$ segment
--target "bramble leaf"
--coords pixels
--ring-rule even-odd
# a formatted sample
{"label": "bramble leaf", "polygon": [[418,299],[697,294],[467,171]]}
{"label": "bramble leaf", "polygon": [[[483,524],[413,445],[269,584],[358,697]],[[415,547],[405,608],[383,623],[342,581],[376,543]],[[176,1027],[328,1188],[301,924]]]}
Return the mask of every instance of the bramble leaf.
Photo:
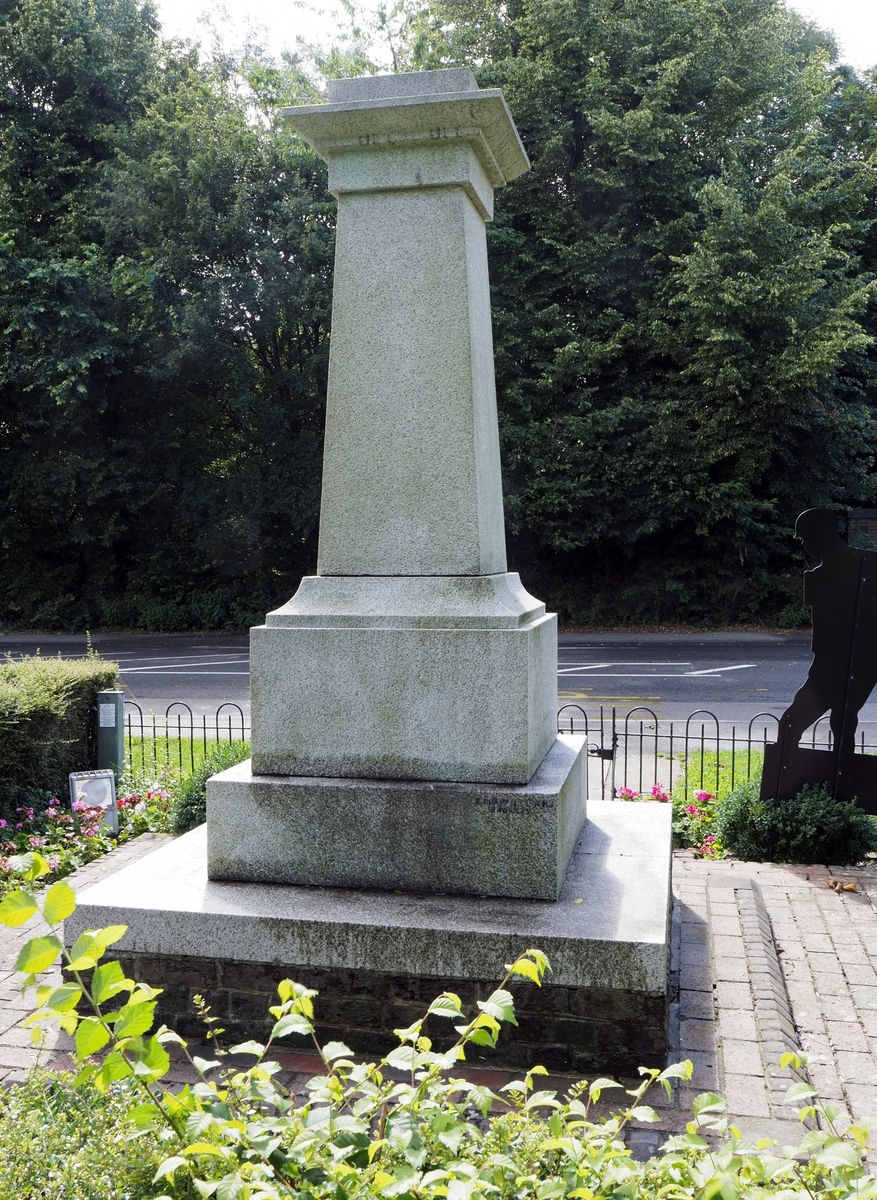
{"label": "bramble leaf", "polygon": [[328,1062],[332,1062],[339,1059],[348,1058],[353,1054],[352,1050],[342,1042],[332,1041],[325,1044],[322,1048],[322,1054],[324,1059]]}
{"label": "bramble leaf", "polygon": [[76,1007],[82,995],[82,990],[76,983],[66,983],[53,990],[46,1001],[46,1006],[55,1012],[64,1013]]}
{"label": "bramble leaf", "polygon": [[7,864],[14,873],[22,876],[28,881],[33,881],[49,873],[51,869],[50,864],[43,856],[32,851],[25,854],[10,857]]}
{"label": "bramble leaf", "polygon": [[265,1053],[265,1046],[252,1040],[229,1047],[229,1054],[246,1054],[259,1058]]}
{"label": "bramble leaf", "polygon": [[154,1011],[156,1006],[154,1002],[149,1003],[127,1004],[120,1010],[120,1014],[114,1028],[116,1038],[136,1036],[147,1032],[153,1024]]}
{"label": "bramble leaf", "polygon": [[661,1119],[652,1107],[647,1105],[635,1106],[630,1111],[631,1115],[634,1120],[646,1123],[658,1123]]}
{"label": "bramble leaf", "polygon": [[694,1115],[698,1116],[705,1112],[712,1111],[723,1111],[725,1107],[725,1102],[722,1097],[714,1093],[707,1092],[700,1094],[694,1098],[692,1106]]}
{"label": "bramble leaf", "polygon": [[445,992],[433,1000],[428,1009],[428,1013],[437,1016],[447,1018],[459,1018],[463,1017],[461,998],[452,992]]}
{"label": "bramble leaf", "polygon": [[522,976],[541,986],[544,975],[550,968],[549,960],[546,955],[537,949],[531,947],[511,965],[506,964],[506,970],[512,974]]}
{"label": "bramble leaf", "polygon": [[683,1060],[669,1066],[660,1073],[657,1078],[659,1082],[676,1078],[686,1081],[692,1079],[693,1069],[693,1063],[689,1060]]}
{"label": "bramble leaf", "polygon": [[497,989],[490,995],[486,1001],[478,1001],[478,1006],[482,1013],[487,1014],[499,1021],[505,1021],[511,1024],[518,1025],[515,1016],[513,999],[510,993],[503,989]]}
{"label": "bramble leaf", "polygon": [[235,1172],[223,1178],[219,1183],[215,1194],[218,1200],[242,1200],[248,1193],[247,1185],[239,1173]]}
{"label": "bramble leaf", "polygon": [[593,1081],[590,1085],[588,1090],[590,1099],[595,1102],[598,1102],[603,1091],[607,1089],[620,1088],[624,1085],[610,1079],[601,1077]]}
{"label": "bramble leaf", "polygon": [[81,1020],[75,1034],[75,1040],[77,1057],[80,1061],[88,1056],[101,1050],[110,1040],[110,1033],[101,1022],[95,1018],[89,1017]]}
{"label": "bramble leaf", "polygon": [[162,1044],[154,1035],[147,1042],[145,1051],[138,1066],[144,1065],[154,1078],[159,1078],[168,1072],[170,1065],[170,1059]]}
{"label": "bramble leaf", "polygon": [[98,930],[88,931],[93,937],[96,945],[102,950],[108,949],[108,947],[121,939],[127,931],[127,925],[111,925]]}
{"label": "bramble leaf", "polygon": [[159,1167],[153,1179],[153,1183],[158,1182],[162,1179],[169,1176],[173,1176],[177,1169],[188,1166],[187,1160],[180,1156],[172,1156],[164,1161]]}
{"label": "bramble leaf", "polygon": [[133,981],[125,978],[121,965],[118,961],[112,960],[97,967],[94,971],[91,982],[91,992],[96,1002],[100,1004],[121,992],[134,986]]}
{"label": "bramble leaf", "polygon": [[107,1055],[94,1077],[95,1086],[103,1093],[110,1084],[123,1078],[129,1077],[132,1073],[132,1068],[122,1055],[115,1050]]}
{"label": "bramble leaf", "polygon": [[307,1018],[297,1013],[289,1013],[276,1022],[271,1033],[271,1038],[274,1039],[286,1036],[291,1033],[309,1034],[313,1033],[313,1026]]}
{"label": "bramble leaf", "polygon": [[88,970],[95,966],[102,953],[96,943],[94,937],[87,931],[78,937],[69,952],[69,968],[73,970]]}

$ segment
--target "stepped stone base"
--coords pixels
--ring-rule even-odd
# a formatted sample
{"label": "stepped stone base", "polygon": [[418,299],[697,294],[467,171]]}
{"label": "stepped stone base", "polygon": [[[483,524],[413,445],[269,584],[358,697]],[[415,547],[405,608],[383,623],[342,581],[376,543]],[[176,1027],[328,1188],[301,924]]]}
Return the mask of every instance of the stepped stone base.
{"label": "stepped stone base", "polygon": [[[130,971],[164,990],[157,1017],[190,1036],[199,1032],[192,997],[202,993],[233,1039],[265,1035],[265,1010],[278,980],[290,976],[321,990],[315,1006],[322,1037],[342,1037],[355,1051],[374,1055],[395,1045],[392,1029],[411,1022],[437,993],[451,987],[470,1004],[490,991],[503,974],[503,966],[531,946],[545,951],[553,967],[543,989],[514,984],[521,1025],[505,1027],[497,1051],[484,1051],[484,1061],[524,1067],[540,1063],[554,1070],[619,1072],[662,1062],[667,1046],[671,832],[668,806],[598,802],[591,805],[557,902],[209,881],[206,868],[206,829],[202,826],[81,893],[76,911],[64,926],[68,945],[85,929],[120,923],[129,926],[117,955]],[[432,1032],[442,1046],[449,1032],[439,1024]]]}
{"label": "stepped stone base", "polygon": [[207,862],[210,880],[451,892],[476,895],[556,899],[586,814],[587,756],[584,737],[558,736],[533,778],[525,785],[254,776],[249,761],[226,770],[208,781]]}

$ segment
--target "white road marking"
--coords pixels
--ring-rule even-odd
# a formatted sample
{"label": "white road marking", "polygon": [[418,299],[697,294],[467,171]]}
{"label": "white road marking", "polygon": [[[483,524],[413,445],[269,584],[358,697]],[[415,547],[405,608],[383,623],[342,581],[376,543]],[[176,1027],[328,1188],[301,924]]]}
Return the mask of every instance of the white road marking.
{"label": "white road marking", "polygon": [[121,673],[142,672],[170,671],[182,673],[187,673],[182,669],[189,661],[199,666],[239,665],[247,662],[247,658],[239,658],[228,660],[204,661],[196,657],[186,660],[179,665],[172,663],[166,663],[152,666],[124,667],[120,668]]}
{"label": "white road marking", "polygon": [[690,662],[644,661],[626,661],[622,662],[603,662],[591,664],[580,663],[576,664],[566,664],[558,669],[558,674],[566,674],[580,670],[593,671],[603,667],[621,666],[691,666]]}
{"label": "white road marking", "polygon": [[691,673],[685,672],[673,674],[655,673],[625,673],[621,672],[615,673],[602,673],[599,672],[591,674],[583,674],[577,675],[567,673],[566,677],[570,679],[615,678],[656,679],[686,679]]}
{"label": "white road marking", "polygon": [[684,672],[684,676],[700,676],[718,674],[719,672],[743,669],[748,669],[756,666],[758,664],[742,664],[724,667],[719,667],[695,671]]}
{"label": "white road marking", "polygon": [[558,674],[570,678],[618,678],[679,679],[693,677],[721,677],[721,672],[752,668],[758,664],[740,664],[674,673],[653,672],[655,673],[621,671],[613,672],[603,672],[601,668],[616,666],[632,667],[639,666],[682,667],[691,666],[690,662],[669,662],[665,660],[660,662],[648,661],[626,661],[622,663],[606,662],[591,664],[569,664],[558,669]]}
{"label": "white road marking", "polygon": [[[124,654],[116,654],[113,662],[162,662],[172,667],[175,661],[183,665],[187,662],[203,662],[201,654],[167,654],[139,655],[132,659],[126,659]],[[242,649],[239,653],[234,650],[227,650],[226,654],[237,654],[235,659],[222,659],[222,662],[245,662],[251,657]],[[222,653],[214,649],[214,654]],[[82,659],[86,655],[79,655]]]}

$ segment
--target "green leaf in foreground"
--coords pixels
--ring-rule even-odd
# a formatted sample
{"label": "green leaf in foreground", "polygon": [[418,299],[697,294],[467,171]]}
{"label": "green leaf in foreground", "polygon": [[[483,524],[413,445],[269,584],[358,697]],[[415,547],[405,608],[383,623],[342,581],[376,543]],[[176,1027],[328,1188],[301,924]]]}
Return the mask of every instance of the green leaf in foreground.
{"label": "green leaf in foreground", "polygon": [[33,916],[37,910],[36,902],[31,894],[20,889],[17,889],[6,896],[0,903],[0,923],[8,927],[16,927],[23,924]]}
{"label": "green leaf in foreground", "polygon": [[43,905],[43,915],[48,924],[53,925],[60,923],[72,914],[76,906],[75,894],[70,885],[63,881],[58,881],[47,892]]}
{"label": "green leaf in foreground", "polygon": [[91,982],[91,991],[95,1001],[99,1004],[113,997],[122,991],[131,989],[134,985],[132,980],[126,978],[119,961],[113,960],[97,967],[94,971]]}
{"label": "green leaf in foreground", "polygon": [[108,1031],[102,1023],[94,1018],[86,1018],[80,1022],[76,1031],[75,1040],[77,1056],[80,1061],[104,1048],[108,1042],[110,1036]]}
{"label": "green leaf in foreground", "polygon": [[15,970],[29,974],[38,974],[46,970],[54,964],[62,948],[59,939],[52,935],[32,939],[22,948],[16,961]]}

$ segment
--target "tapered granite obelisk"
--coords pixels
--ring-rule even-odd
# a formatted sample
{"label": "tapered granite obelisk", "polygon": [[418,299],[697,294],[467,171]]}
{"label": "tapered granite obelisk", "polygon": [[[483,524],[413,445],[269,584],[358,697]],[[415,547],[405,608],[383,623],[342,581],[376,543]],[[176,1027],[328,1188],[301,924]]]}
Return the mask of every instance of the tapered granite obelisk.
{"label": "tapered granite obelisk", "polygon": [[494,190],[528,169],[528,161],[500,91],[480,91],[469,69],[332,81],[328,104],[284,110],[288,121],[329,163],[329,187],[339,201],[318,572],[304,579],[295,597],[252,632],[252,776],[212,782],[208,820],[209,873],[216,878],[556,897],[586,811],[580,755],[556,737],[556,621],[506,567],[485,225],[492,216]]}
{"label": "tapered granite obelisk", "polygon": [[528,166],[500,92],[478,91],[468,70],[336,82],[325,106],[289,110],[290,121],[329,162],[331,188],[338,198],[338,239],[318,572],[252,636],[253,759],[209,780],[207,830],[199,827],[86,891],[64,928],[68,944],[84,929],[124,923],[128,930],[118,949],[125,971],[163,988],[156,1016],[189,1037],[202,1031],[193,995],[204,995],[232,1038],[266,1040],[274,1020],[265,1016],[278,980],[289,976],[319,990],[317,1032],[369,1054],[395,1045],[394,1029],[412,1021],[412,1002],[451,987],[470,1004],[490,993],[503,965],[534,945],[552,960],[547,986],[516,997],[519,1019],[489,1061],[602,1074],[661,1062],[667,1045],[667,961],[671,834],[668,806],[594,803],[586,825],[583,738],[555,738],[555,619],[506,571],[484,229],[494,190]]}

